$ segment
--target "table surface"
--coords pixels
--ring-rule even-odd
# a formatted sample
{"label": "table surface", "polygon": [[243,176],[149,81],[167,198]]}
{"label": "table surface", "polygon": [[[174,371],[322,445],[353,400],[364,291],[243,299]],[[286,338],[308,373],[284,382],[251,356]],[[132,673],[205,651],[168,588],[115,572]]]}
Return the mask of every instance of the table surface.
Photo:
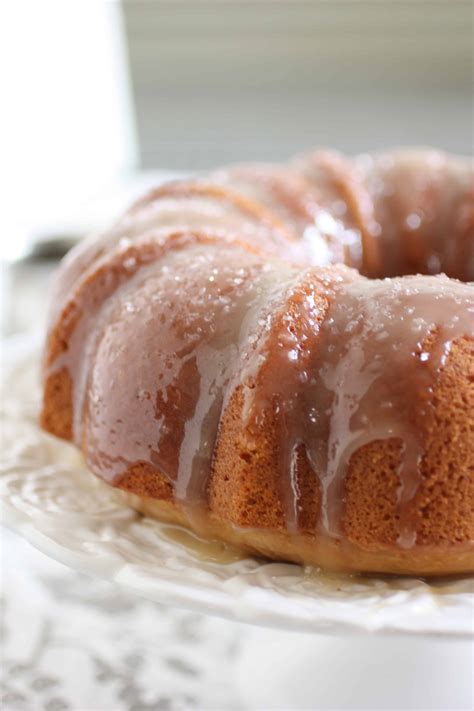
{"label": "table surface", "polygon": [[229,672],[239,653],[243,626],[193,613],[169,609],[121,592],[107,582],[86,577],[51,560],[10,532],[2,534],[3,562],[4,647],[0,690],[2,706],[6,711],[15,709],[55,711],[77,710],[118,711],[124,710],[139,711],[165,709],[241,709],[238,692]]}

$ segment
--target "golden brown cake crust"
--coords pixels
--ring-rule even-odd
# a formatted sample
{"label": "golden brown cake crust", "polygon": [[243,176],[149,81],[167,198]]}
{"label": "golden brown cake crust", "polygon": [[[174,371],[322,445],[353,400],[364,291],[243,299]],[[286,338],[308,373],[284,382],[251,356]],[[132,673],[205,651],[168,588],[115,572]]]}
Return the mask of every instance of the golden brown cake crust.
{"label": "golden brown cake crust", "polygon": [[[350,457],[341,493],[340,536],[332,538],[320,529],[322,498],[322,472],[316,472],[303,442],[296,448],[293,485],[297,491],[297,530],[288,530],[288,500],[281,473],[282,442],[280,421],[271,408],[263,411],[258,422],[246,416],[247,394],[241,383],[235,384],[223,403],[205,494],[205,504],[195,516],[176,498],[174,480],[151,461],[135,461],[112,482],[138,511],[175,523],[179,523],[259,555],[341,570],[430,575],[471,572],[474,566],[474,340],[466,335],[453,339],[439,371],[422,421],[414,424],[423,431],[424,454],[420,462],[417,486],[400,516],[400,474],[405,444],[399,437],[375,439],[360,446]],[[170,243],[196,244],[196,232],[178,231],[132,243],[120,252],[106,253],[87,266],[52,325],[45,353],[44,397],[40,423],[44,429],[68,441],[74,438],[75,381],[70,369],[71,344],[77,325],[88,311],[97,308],[130,278],[129,262],[134,260],[133,273],[168,251]],[[145,209],[155,200],[191,194],[225,200],[252,215],[252,219],[269,219],[266,209],[246,198],[237,198],[222,187],[210,188],[176,184],[153,193],[134,207],[131,213]],[[161,439],[160,456],[169,463],[179,458],[177,439],[184,437],[185,422],[180,417],[187,396],[191,413],[196,395],[170,386],[155,407],[169,407],[168,436]],[[306,335],[294,302],[289,300],[280,315],[276,314],[271,327],[277,332],[279,318],[292,320],[292,337],[300,339]],[[331,298],[323,288],[314,292],[317,334],[327,318]],[[270,349],[258,373],[256,383],[275,367],[278,351]],[[85,427],[79,444],[92,463],[95,444]],[[406,520],[415,535],[416,545],[399,546]],[[420,348],[420,355],[435,352],[437,332],[432,332]],[[221,236],[205,232],[197,239],[218,249]],[[259,246],[243,240],[239,247],[245,252],[259,254]],[[193,382],[192,361],[188,361],[179,376]],[[287,227],[275,216],[273,227],[284,233]],[[362,220],[358,205],[355,218]],[[87,424],[87,408],[82,416]]]}

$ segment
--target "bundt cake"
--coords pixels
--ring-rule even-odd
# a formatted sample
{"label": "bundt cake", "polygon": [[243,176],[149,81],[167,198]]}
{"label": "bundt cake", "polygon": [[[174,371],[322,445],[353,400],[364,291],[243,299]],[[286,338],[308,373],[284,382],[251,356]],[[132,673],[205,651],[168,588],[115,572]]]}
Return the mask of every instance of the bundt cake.
{"label": "bundt cake", "polygon": [[284,165],[242,165],[158,187],[132,206],[108,232],[86,239],[67,255],[54,282],[44,364],[44,397],[40,423],[48,432],[76,443],[92,472],[121,491],[136,509],[255,554],[339,570],[431,575],[474,571],[474,285],[466,282],[474,280],[474,188],[472,164],[433,150],[411,150],[348,158],[332,152],[317,151]]}

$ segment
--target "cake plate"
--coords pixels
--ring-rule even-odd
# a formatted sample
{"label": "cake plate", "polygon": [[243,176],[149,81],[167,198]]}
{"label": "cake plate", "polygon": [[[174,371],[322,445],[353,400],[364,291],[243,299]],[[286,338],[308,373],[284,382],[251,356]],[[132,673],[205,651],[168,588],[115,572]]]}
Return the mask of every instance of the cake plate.
{"label": "cake plate", "polygon": [[[264,688],[267,701],[270,686],[282,703],[289,692],[288,704],[296,703],[295,694],[302,697],[297,708],[305,708],[303,699],[314,699],[315,688],[327,708],[343,708],[340,693],[352,691],[326,675],[327,661],[331,658],[331,668],[342,674],[354,665],[367,674],[358,675],[360,691],[364,688],[374,691],[373,677],[398,657],[398,669],[403,668],[404,678],[417,668],[418,687],[424,675],[431,691],[423,697],[424,708],[446,708],[446,688],[456,688],[463,699],[472,692],[471,676],[466,664],[472,661],[472,638],[474,631],[473,578],[455,578],[427,582],[416,578],[377,577],[331,575],[294,565],[264,561],[253,558],[236,559],[228,550],[205,544],[177,528],[141,517],[124,504],[117,492],[91,476],[74,448],[42,432],[37,425],[39,352],[37,339],[16,339],[3,346],[1,501],[3,522],[47,555],[84,573],[105,578],[122,588],[159,603],[186,608],[280,631],[257,630],[237,671],[244,681],[259,662],[259,682],[250,693],[254,695]],[[383,687],[373,703],[368,696],[364,708],[395,708],[392,702],[411,686],[401,683],[397,674],[383,674]],[[383,698],[389,699],[392,706],[381,706]],[[296,633],[325,633],[320,636]]]}

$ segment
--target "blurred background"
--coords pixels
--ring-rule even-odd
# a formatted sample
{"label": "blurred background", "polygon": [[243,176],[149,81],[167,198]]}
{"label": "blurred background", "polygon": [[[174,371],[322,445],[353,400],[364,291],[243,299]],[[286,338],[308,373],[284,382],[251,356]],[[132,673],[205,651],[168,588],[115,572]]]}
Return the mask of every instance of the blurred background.
{"label": "blurred background", "polygon": [[143,183],[154,181],[150,171],[195,171],[231,161],[283,159],[310,146],[329,146],[353,153],[403,144],[433,145],[458,153],[472,153],[472,3],[468,0],[335,0],[331,1],[211,0],[126,0],[122,2],[45,0],[39,2],[4,2],[0,41],[5,75],[2,116],[2,166],[8,197],[1,214],[1,253],[4,258],[16,258],[29,250],[32,240],[63,235],[73,238],[109,219]]}
{"label": "blurred background", "polygon": [[313,145],[332,146],[344,151],[357,152],[401,144],[433,144],[455,152],[469,152],[471,145],[472,117],[470,99],[472,75],[472,4],[468,2],[372,1],[296,2],[128,2],[122,8],[140,164],[150,169],[159,166],[182,169],[206,168],[217,163],[244,159],[279,160]]}

